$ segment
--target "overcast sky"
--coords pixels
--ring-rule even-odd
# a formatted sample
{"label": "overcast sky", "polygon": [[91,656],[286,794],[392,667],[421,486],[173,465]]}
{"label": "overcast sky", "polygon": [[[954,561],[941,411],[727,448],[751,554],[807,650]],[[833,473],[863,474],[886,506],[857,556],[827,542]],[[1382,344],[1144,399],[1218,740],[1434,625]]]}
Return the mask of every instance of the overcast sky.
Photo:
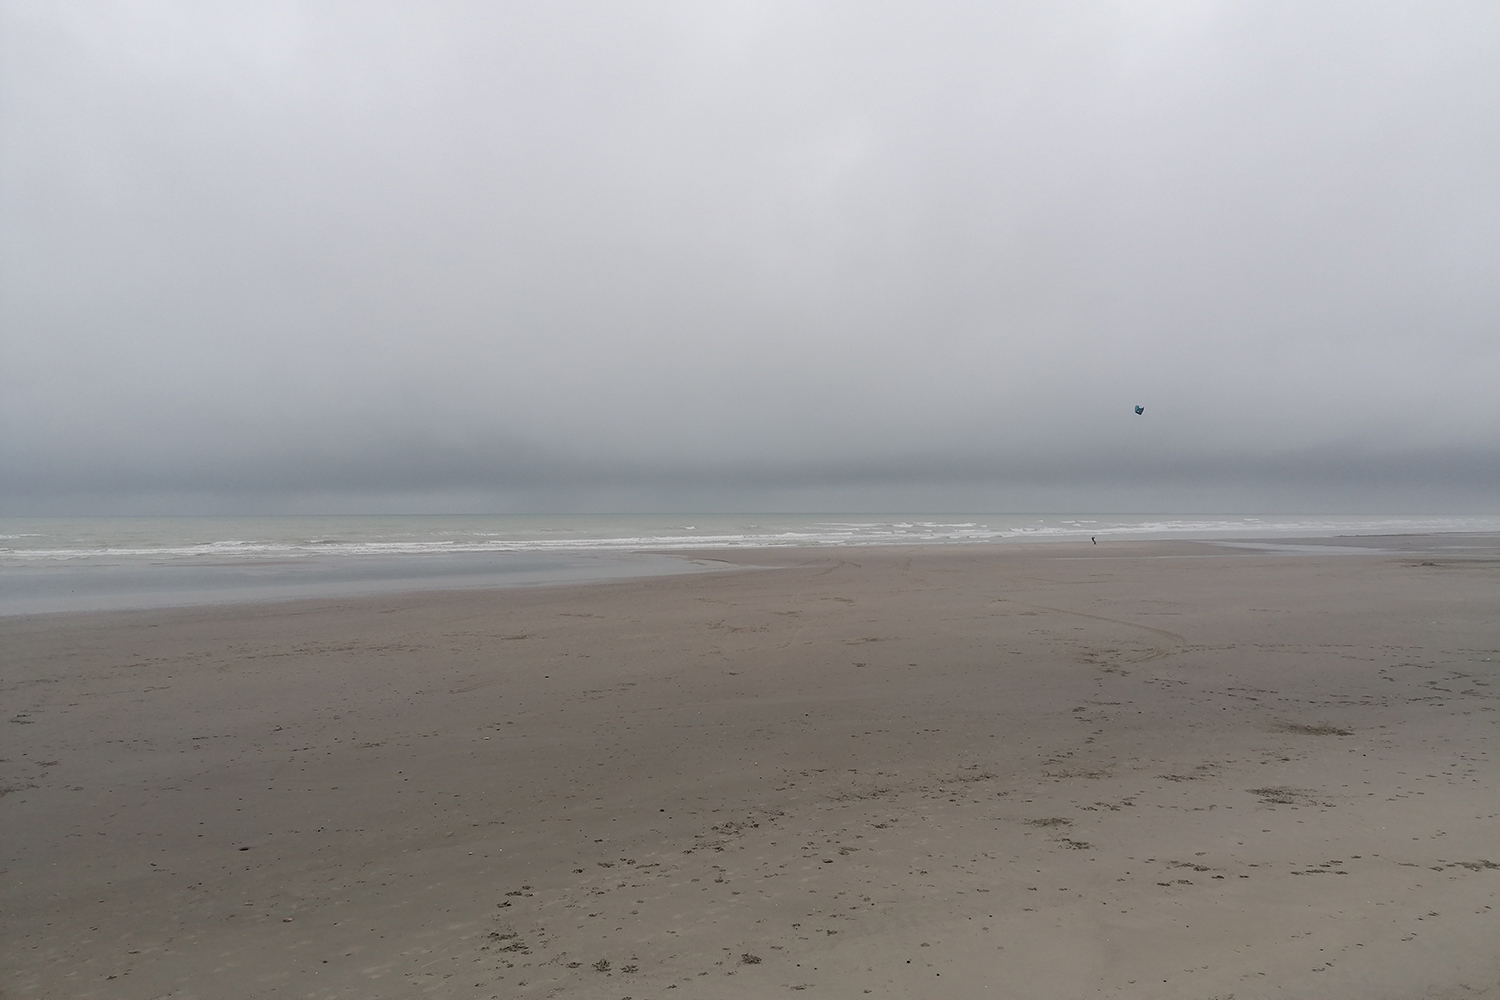
{"label": "overcast sky", "polygon": [[426,510],[1500,510],[1500,5],[1490,2],[749,3],[95,2],[0,1],[0,513]]}

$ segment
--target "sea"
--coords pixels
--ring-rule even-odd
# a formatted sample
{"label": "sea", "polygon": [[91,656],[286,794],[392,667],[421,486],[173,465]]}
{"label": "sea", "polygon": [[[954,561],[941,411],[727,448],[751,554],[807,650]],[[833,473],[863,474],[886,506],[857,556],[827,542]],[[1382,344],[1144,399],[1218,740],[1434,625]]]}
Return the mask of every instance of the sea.
{"label": "sea", "polygon": [[1155,514],[771,514],[359,516],[0,518],[0,615],[203,605],[246,601],[345,597],[426,590],[549,585],[719,570],[725,566],[697,553],[707,550],[886,545],[991,545],[1125,539],[1198,539],[1230,544],[1302,538],[1500,532],[1500,515],[1159,515]]}

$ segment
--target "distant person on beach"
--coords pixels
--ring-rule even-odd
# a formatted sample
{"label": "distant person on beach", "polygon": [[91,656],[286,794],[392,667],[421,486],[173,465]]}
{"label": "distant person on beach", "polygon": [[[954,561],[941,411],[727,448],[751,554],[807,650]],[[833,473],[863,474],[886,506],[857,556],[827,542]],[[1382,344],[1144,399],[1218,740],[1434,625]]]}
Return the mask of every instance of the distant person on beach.
{"label": "distant person on beach", "polygon": [[1097,539],[1095,536],[1091,536],[1091,540],[1093,544],[1097,545]]}

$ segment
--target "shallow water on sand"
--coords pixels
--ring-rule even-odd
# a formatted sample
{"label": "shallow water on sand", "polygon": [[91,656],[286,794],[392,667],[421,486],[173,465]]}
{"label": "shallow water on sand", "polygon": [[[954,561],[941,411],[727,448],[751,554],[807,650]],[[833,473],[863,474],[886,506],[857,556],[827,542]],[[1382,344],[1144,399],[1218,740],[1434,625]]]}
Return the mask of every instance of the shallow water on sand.
{"label": "shallow water on sand", "polygon": [[723,564],[650,553],[611,552],[599,553],[497,552],[405,555],[317,555],[305,558],[152,561],[146,559],[57,561],[21,566],[0,566],[0,615],[177,607],[262,601],[364,596],[384,593],[573,584],[723,569]]}

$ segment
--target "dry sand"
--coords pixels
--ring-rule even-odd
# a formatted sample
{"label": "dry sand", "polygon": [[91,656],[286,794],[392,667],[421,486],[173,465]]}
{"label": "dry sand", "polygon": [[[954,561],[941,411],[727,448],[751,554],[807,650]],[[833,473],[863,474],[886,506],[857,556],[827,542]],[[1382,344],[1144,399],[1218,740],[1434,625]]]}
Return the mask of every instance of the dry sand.
{"label": "dry sand", "polygon": [[479,997],[924,997],[1500,997],[1500,547],[1484,538],[1434,557],[1410,539],[1385,554],[1291,556],[1189,543],[858,549],[720,554],[772,569],[596,585],[3,619],[3,987],[6,998]]}

